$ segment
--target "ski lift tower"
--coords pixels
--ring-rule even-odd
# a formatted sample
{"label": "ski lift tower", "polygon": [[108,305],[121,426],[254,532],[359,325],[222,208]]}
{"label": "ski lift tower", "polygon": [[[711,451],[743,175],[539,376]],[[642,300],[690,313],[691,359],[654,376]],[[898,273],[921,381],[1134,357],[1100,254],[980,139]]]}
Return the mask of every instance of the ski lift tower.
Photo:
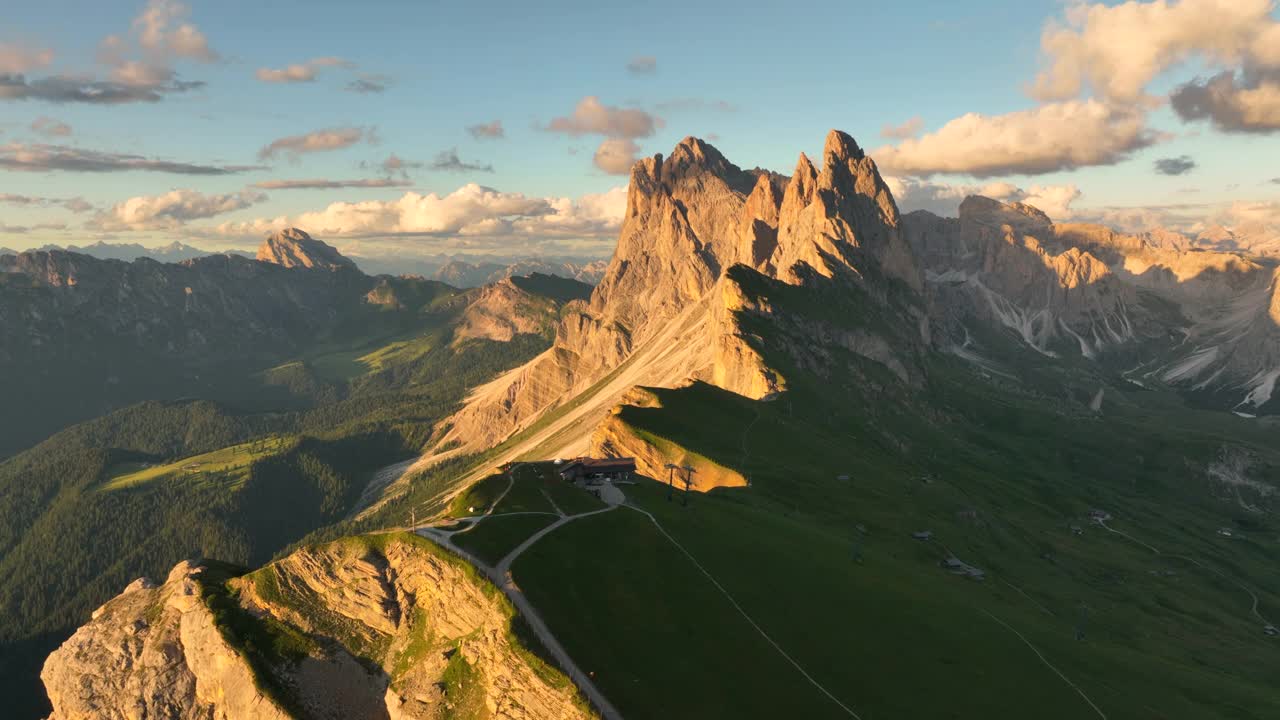
{"label": "ski lift tower", "polygon": [[685,471],[684,484],[685,486],[682,498],[682,506],[688,506],[688,497],[692,482],[692,477],[697,471],[692,466],[686,465],[681,468]]}

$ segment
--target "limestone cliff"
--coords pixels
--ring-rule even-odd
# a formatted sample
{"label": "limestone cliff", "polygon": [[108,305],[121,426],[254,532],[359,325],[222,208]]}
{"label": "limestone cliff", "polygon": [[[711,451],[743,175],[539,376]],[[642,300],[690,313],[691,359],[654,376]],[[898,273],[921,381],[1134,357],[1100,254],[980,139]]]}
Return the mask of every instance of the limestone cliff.
{"label": "limestone cliff", "polygon": [[1129,236],[1098,225],[1074,223],[1056,224],[1036,208],[974,196],[963,201],[957,219],[940,218],[924,211],[905,216],[906,235],[929,280],[936,325],[947,330],[941,342],[956,347],[968,342],[974,322],[1010,330],[1028,346],[1048,355],[1081,355],[1101,362],[1117,357],[1137,382],[1167,382],[1193,392],[1211,392],[1229,406],[1255,410],[1271,402],[1276,381],[1280,374],[1280,327],[1272,313],[1276,287],[1274,262],[1229,252],[1204,251],[1170,231]]}
{"label": "limestone cliff", "polygon": [[168,717],[222,719],[246,718],[283,719],[291,716],[261,688],[246,657],[223,637],[213,614],[203,601],[202,567],[183,562],[174,568],[162,586],[141,578],[92,614],[93,618],[47,659],[41,677],[55,709],[49,720],[152,718]]}
{"label": "limestone cliff", "polygon": [[55,709],[52,718],[206,718],[216,720],[288,718],[415,719],[465,717],[570,719],[593,717],[568,679],[523,648],[510,630],[514,612],[499,592],[465,564],[413,535],[383,535],[352,538],[297,552],[252,574],[228,580],[220,565],[207,570],[183,563],[158,587],[140,579],[94,614],[94,618],[48,659],[42,675]]}
{"label": "limestone cliff", "polygon": [[285,267],[327,270],[356,269],[355,263],[342,255],[334,247],[313,238],[303,230],[296,228],[287,228],[270,235],[258,248],[256,257],[258,261],[271,263]]}
{"label": "limestone cliff", "polygon": [[[924,283],[902,231],[897,208],[873,161],[845,134],[835,130],[828,135],[820,173],[802,156],[791,179],[763,170],[742,170],[701,139],[685,138],[665,159],[661,154],[641,160],[632,169],[626,210],[617,248],[604,277],[587,302],[570,304],[562,315],[553,348],[522,368],[477,390],[464,409],[451,419],[440,445],[475,450],[492,446],[535,422],[538,418],[592,390],[591,406],[599,419],[633,385],[675,386],[690,379],[703,380],[754,399],[785,389],[784,376],[764,361],[759,338],[743,327],[744,317],[772,314],[767,304],[746,304],[740,278],[731,268],[799,287],[856,286],[869,306],[889,307],[891,298],[916,291]],[[929,337],[924,310],[896,304],[917,344]],[[889,363],[896,374],[907,375],[907,364],[878,349],[867,357]],[[888,347],[870,327],[857,347]],[[603,391],[596,383],[611,379]]]}

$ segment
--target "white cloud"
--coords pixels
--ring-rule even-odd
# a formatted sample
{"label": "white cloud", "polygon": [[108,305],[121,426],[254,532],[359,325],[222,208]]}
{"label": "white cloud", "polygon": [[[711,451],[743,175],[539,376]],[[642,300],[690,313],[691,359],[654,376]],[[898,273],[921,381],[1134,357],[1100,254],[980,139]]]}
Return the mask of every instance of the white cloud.
{"label": "white cloud", "polygon": [[1074,216],[1073,204],[1083,193],[1074,185],[1034,185],[1026,190],[1009,182],[995,182],[983,185],[962,185],[931,182],[914,178],[901,178],[889,176],[885,179],[900,209],[904,212],[925,210],[944,217],[956,217],[960,201],[971,195],[980,195],[1006,202],[1020,202],[1034,206],[1043,211],[1056,221],[1064,221]]}
{"label": "white cloud", "polygon": [[147,7],[133,22],[133,31],[140,46],[153,57],[190,59],[205,62],[212,62],[218,60],[218,54],[211,49],[203,33],[193,25],[184,21],[189,14],[189,9],[185,4],[171,0],[150,0]]}
{"label": "white cloud", "polygon": [[371,140],[373,133],[357,127],[340,127],[319,130],[299,135],[280,138],[263,147],[258,154],[259,159],[268,159],[284,154],[296,160],[300,155],[306,153],[332,151],[344,149],[364,140]]}
{"label": "white cloud", "polygon": [[264,194],[251,190],[225,194],[204,194],[190,189],[179,189],[160,195],[134,197],[117,204],[99,214],[88,223],[91,228],[108,231],[172,229],[183,225],[190,220],[207,218],[249,207],[266,199]]}
{"label": "white cloud", "polygon": [[1212,65],[1280,64],[1280,24],[1271,17],[1276,8],[1274,0],[1158,0],[1151,2],[1128,1],[1117,5],[1070,3],[1065,24],[1050,22],[1042,34],[1041,47],[1047,66],[1037,77],[1029,92],[1040,100],[1063,100],[1076,97],[1088,87],[1099,98],[1128,103],[1142,99],[1147,85],[1162,72],[1186,60],[1196,57]]}
{"label": "white cloud", "polygon": [[45,116],[41,116],[31,123],[30,129],[39,134],[52,137],[63,137],[72,135],[72,128],[67,124]]}
{"label": "white cloud", "polygon": [[0,43],[0,73],[16,74],[25,73],[48,65],[52,62],[54,55],[53,51],[49,49],[36,49],[21,45],[6,43]]}
{"label": "white cloud", "polygon": [[338,57],[318,57],[303,63],[292,64],[280,69],[260,68],[255,72],[255,77],[262,82],[273,83],[294,83],[311,82],[315,80],[321,68],[332,67],[354,68],[355,64]]}
{"label": "white cloud", "polygon": [[636,160],[640,148],[634,141],[624,138],[609,138],[604,140],[595,152],[593,160],[596,167],[609,174],[624,175],[629,173]]}
{"label": "white cloud", "polygon": [[1113,164],[1125,159],[1133,151],[1153,144],[1158,137],[1146,127],[1145,114],[1138,109],[1114,107],[1094,100],[1047,104],[1031,109],[993,116],[970,113],[951,121],[935,132],[876,150],[871,153],[880,167],[893,174],[920,176],[949,173],[988,177],[1011,174],[1040,174],[1088,166]]}
{"label": "white cloud", "polygon": [[917,116],[909,119],[900,125],[886,125],[882,127],[881,133],[881,137],[886,139],[903,140],[916,137],[920,133],[923,128],[923,121],[921,117]]}
{"label": "white cloud", "polygon": [[560,132],[575,137],[590,134],[601,135],[612,138],[635,138],[651,136],[661,124],[660,120],[644,110],[621,108],[605,105],[596,96],[587,96],[579,102],[570,116],[554,118],[548,125],[546,129],[553,132]]}
{"label": "white cloud", "polygon": [[620,187],[601,194],[586,195],[576,200],[568,198],[536,198],[517,193],[506,193],[471,183],[445,195],[408,192],[398,199],[388,201],[336,202],[320,210],[289,217],[263,218],[241,223],[225,223],[216,227],[215,232],[223,236],[250,238],[284,227],[297,226],[317,236],[428,236],[481,238],[517,235],[528,238],[575,238],[602,241],[613,240],[625,212],[626,188]]}

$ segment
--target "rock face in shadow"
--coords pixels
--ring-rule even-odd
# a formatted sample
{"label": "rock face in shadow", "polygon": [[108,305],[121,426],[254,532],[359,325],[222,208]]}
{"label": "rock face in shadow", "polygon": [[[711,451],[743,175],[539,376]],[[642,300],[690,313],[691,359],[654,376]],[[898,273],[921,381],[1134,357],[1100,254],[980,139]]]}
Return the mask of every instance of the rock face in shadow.
{"label": "rock face in shadow", "polygon": [[199,567],[180,563],[160,587],[140,579],[107,604],[47,661],[42,677],[55,708],[52,720],[76,718],[203,718],[217,720],[305,718],[391,720],[481,716],[514,720],[593,718],[568,679],[523,649],[510,630],[513,611],[500,592],[461,561],[408,534],[351,538],[299,551],[256,572],[226,582],[209,580]]}
{"label": "rock face in shadow", "polygon": [[[681,141],[667,158],[659,155],[641,160],[632,168],[626,212],[615,254],[589,301],[567,306],[552,349],[522,368],[477,390],[440,439],[443,446],[475,451],[496,444],[617,372],[638,384],[671,387],[691,379],[702,380],[754,399],[785,389],[785,378],[762,359],[758,338],[742,327],[744,315],[770,315],[769,305],[749,302],[730,269],[738,266],[757,276],[797,286],[820,285],[856,286],[878,307],[895,288],[908,295],[924,285],[901,228],[898,210],[874,164],[848,135],[834,130],[828,136],[820,172],[802,155],[792,178],[760,170],[742,170],[707,143],[692,137]],[[913,308],[905,325],[920,329],[916,343],[929,337],[922,308]],[[599,400],[602,412],[619,399],[623,389]]]}

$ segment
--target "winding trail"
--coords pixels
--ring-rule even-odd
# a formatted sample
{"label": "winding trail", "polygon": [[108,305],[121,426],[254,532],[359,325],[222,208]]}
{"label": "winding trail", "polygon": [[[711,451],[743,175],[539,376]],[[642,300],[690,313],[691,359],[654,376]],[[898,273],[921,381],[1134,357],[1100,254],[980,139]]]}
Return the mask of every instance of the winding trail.
{"label": "winding trail", "polygon": [[[468,522],[467,528],[447,532],[432,525],[414,529],[415,533],[437,544],[471,563],[499,588],[526,621],[555,660],[605,720],[622,720],[621,714],[595,685],[590,676],[581,669],[553,634],[537,610],[515,582],[510,572],[511,564],[526,550],[554,530],[574,520],[615,510],[625,499],[623,493],[612,486],[602,487],[601,497],[607,504],[605,508],[572,515],[533,511],[493,514],[493,510],[514,484],[514,466],[511,475],[512,480],[507,489],[492,503],[484,514],[460,519],[455,522]],[[486,519],[514,515],[550,515],[559,517],[556,521],[531,536],[510,552],[495,566],[491,566],[479,558],[456,545],[452,539],[453,535],[471,530]]]}
{"label": "winding trail", "polygon": [[672,536],[665,529],[650,512],[631,504],[626,504],[626,507],[647,516],[653,523],[660,533],[688,558],[693,564],[725,597],[744,619],[789,663],[811,684],[849,715],[857,720],[862,720],[861,716],[842,702],[813,677],[770,636],[745,610],[728,590],[722,586],[710,572],[682,545]]}
{"label": "winding trail", "polygon": [[1251,600],[1250,613],[1265,625],[1273,625],[1270,621],[1259,613],[1259,599],[1255,592],[1242,582],[1217,569],[1205,564],[1194,558],[1185,555],[1166,553],[1157,548],[1134,537],[1128,533],[1115,529],[1106,524],[1106,520],[1096,520],[1097,524],[1110,532],[1121,536],[1147,549],[1156,555],[1186,561],[1235,585],[1248,594]]}

